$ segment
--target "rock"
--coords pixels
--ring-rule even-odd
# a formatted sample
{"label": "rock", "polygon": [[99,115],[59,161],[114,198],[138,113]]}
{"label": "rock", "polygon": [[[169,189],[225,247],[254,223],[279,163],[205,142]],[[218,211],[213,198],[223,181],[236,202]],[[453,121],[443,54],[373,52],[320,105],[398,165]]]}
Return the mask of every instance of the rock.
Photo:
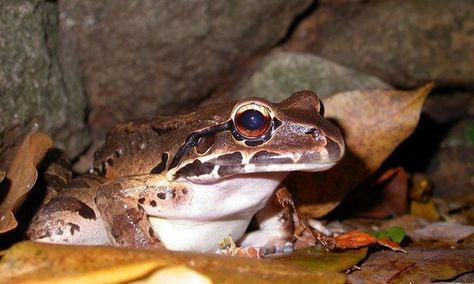
{"label": "rock", "polygon": [[445,198],[461,198],[467,201],[469,199],[474,201],[474,196],[473,192],[474,186],[474,118],[471,117],[460,121],[453,126],[442,142],[439,151],[429,165],[427,172],[434,184],[434,195]]}
{"label": "rock", "polygon": [[353,70],[311,54],[292,52],[274,52],[263,58],[251,73],[243,78],[228,95],[232,100],[255,96],[262,97],[275,102],[281,101],[296,91],[305,89],[312,90],[322,97],[343,91],[379,88],[391,88],[390,86],[377,78]]}
{"label": "rock", "polygon": [[474,87],[474,81],[474,12],[474,2],[469,0],[450,1],[446,0],[432,1],[426,0],[399,1],[395,0],[379,1],[322,1],[312,15],[304,20],[296,29],[286,48],[299,51],[308,51],[358,70],[374,75],[395,86],[410,88],[432,81],[436,82],[437,86],[453,86]]}
{"label": "rock", "polygon": [[229,71],[255,54],[269,49],[282,39],[294,17],[306,9],[311,0],[237,1],[132,1],[59,0],[61,33],[65,46],[70,47],[70,57],[78,56],[82,64],[90,106],[90,117],[89,121],[94,129],[106,129],[119,121],[157,114],[169,114],[179,112],[186,112],[192,109],[210,93]]}
{"label": "rock", "polygon": [[439,93],[435,91],[427,99],[423,106],[423,112],[430,116],[434,121],[440,124],[448,124],[470,116],[474,116],[474,92],[459,91],[455,92]]}
{"label": "rock", "polygon": [[71,157],[79,154],[90,141],[85,123],[85,98],[82,92],[79,77],[75,76],[64,76],[56,51],[58,47],[57,26],[57,7],[52,1],[38,0],[22,1],[2,1],[0,17],[0,114],[0,168],[5,168],[14,153],[15,146],[19,144],[27,132],[33,129],[46,132],[53,137],[55,145],[66,150]]}

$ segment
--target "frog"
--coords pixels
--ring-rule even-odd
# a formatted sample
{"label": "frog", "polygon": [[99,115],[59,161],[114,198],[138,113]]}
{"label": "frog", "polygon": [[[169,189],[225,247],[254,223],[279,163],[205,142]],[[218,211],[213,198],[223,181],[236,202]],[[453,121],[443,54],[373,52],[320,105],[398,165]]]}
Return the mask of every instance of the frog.
{"label": "frog", "polygon": [[88,245],[107,245],[145,249],[164,248],[177,251],[214,252],[219,250],[219,241],[230,235],[241,248],[261,248],[268,253],[291,252],[293,236],[292,212],[276,202],[275,194],[288,174],[295,171],[317,172],[327,170],[337,164],[344,156],[345,144],[340,129],[324,117],[324,107],[319,97],[312,91],[304,90],[295,93],[278,103],[255,97],[229,102],[206,105],[189,114],[165,117],[161,116],[120,123],[109,130],[104,143],[95,153],[91,173],[76,177],[66,183],[63,189],[49,199],[35,215],[27,231],[28,238],[39,242]]}

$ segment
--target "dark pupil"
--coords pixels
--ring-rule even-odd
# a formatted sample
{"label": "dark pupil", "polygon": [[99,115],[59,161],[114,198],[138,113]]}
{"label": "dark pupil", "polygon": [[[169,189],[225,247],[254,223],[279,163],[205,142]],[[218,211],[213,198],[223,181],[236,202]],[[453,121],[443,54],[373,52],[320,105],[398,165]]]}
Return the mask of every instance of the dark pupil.
{"label": "dark pupil", "polygon": [[255,110],[245,110],[241,115],[239,119],[240,125],[245,128],[252,131],[255,130],[262,128],[265,124],[265,117],[259,111]]}

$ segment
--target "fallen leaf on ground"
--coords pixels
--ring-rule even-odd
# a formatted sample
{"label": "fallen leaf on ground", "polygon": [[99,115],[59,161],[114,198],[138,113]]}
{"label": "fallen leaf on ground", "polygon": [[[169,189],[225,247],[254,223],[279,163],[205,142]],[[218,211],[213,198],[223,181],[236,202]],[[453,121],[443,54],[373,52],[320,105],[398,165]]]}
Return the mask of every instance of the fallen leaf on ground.
{"label": "fallen leaf on ground", "polygon": [[412,215],[406,215],[401,216],[391,219],[385,221],[380,225],[380,229],[383,230],[393,227],[399,227],[403,228],[406,235],[410,236],[412,232],[425,226],[429,224],[430,222],[424,219],[416,217]]}
{"label": "fallen leaf on ground", "polygon": [[329,253],[324,249],[318,246],[314,246],[298,250],[291,254],[282,257],[278,257],[278,261],[291,265],[295,265],[295,264],[312,269],[315,269],[323,271],[344,271],[356,265],[366,257],[367,253],[367,248],[362,248],[353,250],[349,250],[335,253]]}
{"label": "fallen leaf on ground", "polygon": [[176,266],[172,266],[161,269],[155,272],[151,275],[145,279],[137,281],[132,282],[132,284],[143,284],[166,283],[170,283],[179,284],[181,283],[186,284],[190,283],[197,284],[208,284],[212,283],[211,279],[183,265],[178,265]]}
{"label": "fallen leaf on ground", "polygon": [[354,276],[378,283],[426,283],[437,280],[445,280],[450,279],[458,275],[474,270],[474,249],[470,248],[463,249],[441,248],[434,249],[426,248],[409,247],[406,254],[402,254],[389,251],[380,251],[370,254],[369,258],[360,266],[361,270],[352,272]]}
{"label": "fallen leaf on ground", "polygon": [[378,244],[389,248],[395,251],[400,251],[405,252],[398,243],[391,241],[387,239],[378,239],[375,237],[366,233],[360,231],[354,230],[339,236],[334,237],[336,248],[341,249],[345,249],[365,247],[375,244]]}
{"label": "fallen leaf on ground", "polygon": [[424,175],[419,173],[416,173],[412,175],[411,182],[411,186],[409,192],[409,196],[411,200],[422,201],[427,201],[428,197],[431,195],[432,191],[432,186],[427,176]]}
{"label": "fallen leaf on ground", "polygon": [[385,229],[376,231],[370,231],[369,234],[377,238],[378,239],[386,239],[388,238],[393,241],[397,243],[400,243],[405,237],[405,231],[403,228],[399,227],[390,227]]}
{"label": "fallen leaf on ground", "polygon": [[5,182],[2,182],[1,190],[6,190],[8,191],[0,206],[0,233],[4,233],[13,229],[18,225],[14,215],[23,202],[36,181],[37,177],[37,172],[36,167],[48,150],[52,145],[52,141],[49,136],[43,133],[38,132],[27,135],[17,152],[8,170],[6,178],[9,182],[8,187],[4,187]]}
{"label": "fallen leaf on ground", "polygon": [[410,237],[416,241],[426,240],[439,241],[444,241],[457,242],[468,237],[474,233],[474,226],[464,225],[456,223],[446,222],[437,222],[429,225],[423,228],[414,231],[410,236]]}
{"label": "fallen leaf on ground", "polygon": [[323,216],[337,206],[342,199],[364,179],[376,170],[387,157],[392,153],[395,148],[413,132],[418,123],[423,102],[434,85],[428,84],[414,91],[381,90],[357,91],[339,93],[324,99],[327,119],[335,120],[337,125],[341,127],[346,143],[346,155],[340,163],[330,170],[319,173],[292,173],[286,180],[285,184],[290,190],[295,198],[295,203],[299,206],[303,214],[316,218]]}
{"label": "fallen leaf on ground", "polygon": [[440,219],[440,215],[433,201],[429,200],[427,202],[423,202],[413,201],[410,204],[410,213],[411,215],[431,221],[436,221]]}
{"label": "fallen leaf on ground", "polygon": [[341,210],[355,216],[367,218],[376,218],[381,219],[389,217],[399,216],[405,214],[407,211],[408,185],[408,175],[404,169],[400,167],[396,168],[390,169],[381,175],[374,183],[359,189],[342,202],[340,206]]}
{"label": "fallen leaf on ground", "polygon": [[[320,250],[311,251],[303,257],[305,263],[288,261],[284,258],[267,258],[262,260],[247,258],[207,254],[176,252],[165,250],[140,250],[93,246],[70,246],[39,243],[25,241],[16,244],[8,250],[0,261],[0,283],[16,283],[30,281],[47,281],[54,282],[66,279],[71,283],[77,280],[83,283],[97,283],[97,275],[105,275],[109,272],[109,283],[123,283],[145,277],[157,269],[177,265],[184,265],[211,279],[215,283],[345,283],[346,275],[336,272],[347,270],[365,257],[366,251],[337,253]],[[129,271],[124,274],[119,271]],[[308,263],[312,263],[308,268]]]}

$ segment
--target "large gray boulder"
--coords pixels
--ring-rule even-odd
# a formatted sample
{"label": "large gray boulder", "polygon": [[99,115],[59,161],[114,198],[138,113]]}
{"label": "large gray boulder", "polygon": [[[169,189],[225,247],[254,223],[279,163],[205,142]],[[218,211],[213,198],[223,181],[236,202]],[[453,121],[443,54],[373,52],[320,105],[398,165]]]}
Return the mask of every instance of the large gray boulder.
{"label": "large gray boulder", "polygon": [[171,1],[59,0],[61,35],[71,56],[76,56],[80,59],[84,73],[85,82],[90,104],[90,123],[95,130],[106,129],[117,122],[131,118],[188,111],[196,107],[196,103],[206,98],[234,67],[242,64],[257,53],[270,49],[285,36],[293,19],[311,4],[311,0],[225,1],[202,0],[198,1]]}
{"label": "large gray boulder", "polygon": [[0,6],[0,168],[5,168],[12,156],[15,146],[19,144],[26,133],[34,129],[47,132],[53,139],[56,145],[66,150],[70,156],[76,156],[89,142],[87,128],[84,124],[85,120],[85,98],[82,91],[79,75],[64,74],[59,62],[58,51],[57,22],[57,7],[52,1],[38,0],[2,0]]}
{"label": "large gray boulder", "polygon": [[293,93],[300,90],[310,90],[315,92],[321,97],[345,91],[382,88],[387,89],[391,88],[391,86],[379,79],[364,73],[356,71],[326,59],[308,53],[277,51],[267,55],[252,68],[223,96],[215,98],[215,102],[223,97],[230,100],[235,100],[253,96],[262,97],[274,102],[278,102],[283,100]]}
{"label": "large gray boulder", "polygon": [[294,32],[287,46],[292,50],[310,52],[350,67],[376,76],[397,87],[411,88],[434,80],[438,86],[449,86],[474,87],[474,11],[474,0],[413,0],[407,1],[391,0],[369,1],[332,1],[322,0],[312,15],[303,20]]}

